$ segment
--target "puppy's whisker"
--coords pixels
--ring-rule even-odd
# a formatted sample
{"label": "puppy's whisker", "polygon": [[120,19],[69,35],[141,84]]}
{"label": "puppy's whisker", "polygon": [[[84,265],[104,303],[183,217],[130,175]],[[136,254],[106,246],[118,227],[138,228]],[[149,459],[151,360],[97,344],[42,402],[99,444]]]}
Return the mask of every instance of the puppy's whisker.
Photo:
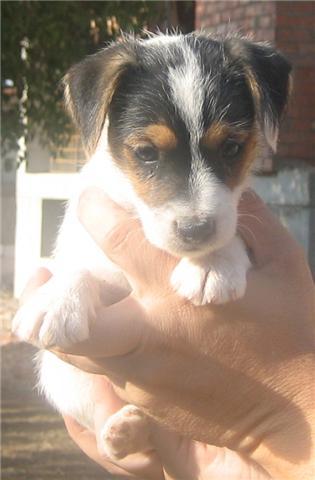
{"label": "puppy's whisker", "polygon": [[[134,259],[140,266],[145,260],[143,253],[155,245],[163,252],[173,254],[170,285],[180,296],[196,305],[211,303],[222,304],[242,297],[246,289],[246,273],[250,267],[250,254],[239,237],[235,236],[235,221],[250,245],[256,245],[254,221],[262,222],[253,212],[237,215],[235,208],[242,187],[257,155],[256,146],[265,141],[275,150],[277,138],[277,128],[287,100],[290,66],[282,55],[267,45],[250,43],[239,36],[211,36],[196,34],[184,35],[170,28],[170,34],[144,32],[147,39],[140,39],[138,34],[121,34],[119,41],[108,45],[71,68],[63,80],[66,105],[82,136],[82,143],[90,159],[82,171],[78,190],[68,203],[67,212],[58,237],[53,278],[40,288],[34,303],[25,305],[13,322],[23,340],[32,339],[44,347],[54,345],[62,348],[86,341],[90,336],[90,322],[102,302],[112,304],[111,288],[103,290],[102,279],[127,296],[131,289],[122,271],[103,255],[92,240],[77,225],[78,196],[95,182],[120,207],[130,206],[125,215],[118,215],[116,226],[120,231],[116,238],[122,249],[134,248]],[[93,431],[95,414],[93,405],[97,406],[93,376],[66,365],[46,350],[42,355],[38,369],[40,386],[47,398],[58,410],[71,416],[85,428]],[[128,405],[107,419],[101,430],[102,448],[112,460],[151,448],[145,415],[136,407]],[[105,335],[96,342],[95,356],[106,354],[118,354]],[[168,260],[166,254],[164,260],[155,258],[156,267],[159,271]]]}
{"label": "puppy's whisker", "polygon": [[261,224],[263,223],[261,219],[255,215],[251,214],[246,214],[248,213],[244,214],[240,213],[238,214],[238,218],[243,217],[252,218],[256,220]]}
{"label": "puppy's whisker", "polygon": [[238,223],[238,224],[237,228],[239,232],[242,232],[242,229],[245,233],[249,233],[254,241],[255,242],[257,242],[257,239],[253,231],[247,226],[243,224]]}

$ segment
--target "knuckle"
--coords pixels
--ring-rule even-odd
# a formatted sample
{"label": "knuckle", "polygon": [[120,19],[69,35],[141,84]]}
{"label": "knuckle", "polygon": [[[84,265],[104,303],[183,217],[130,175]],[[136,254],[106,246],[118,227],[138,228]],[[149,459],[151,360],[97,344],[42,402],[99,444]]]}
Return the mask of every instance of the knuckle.
{"label": "knuckle", "polygon": [[131,242],[133,237],[132,232],[133,234],[135,226],[130,223],[132,222],[123,222],[113,227],[111,231],[107,234],[104,243],[104,248],[107,254],[111,256],[111,255],[115,256],[121,254],[126,247],[127,243]]}
{"label": "knuckle", "polygon": [[279,255],[278,261],[280,265],[288,273],[292,274],[306,268],[307,266],[306,254],[302,246],[297,243],[293,240],[287,245],[285,249],[282,249]]}
{"label": "knuckle", "polygon": [[137,386],[129,382],[126,386],[126,393],[128,398],[131,399],[134,404],[144,409],[150,408],[154,402],[154,395]]}
{"label": "knuckle", "polygon": [[121,225],[117,225],[106,235],[105,242],[105,247],[106,253],[114,255],[121,252],[126,240],[126,237],[128,234],[125,227]]}

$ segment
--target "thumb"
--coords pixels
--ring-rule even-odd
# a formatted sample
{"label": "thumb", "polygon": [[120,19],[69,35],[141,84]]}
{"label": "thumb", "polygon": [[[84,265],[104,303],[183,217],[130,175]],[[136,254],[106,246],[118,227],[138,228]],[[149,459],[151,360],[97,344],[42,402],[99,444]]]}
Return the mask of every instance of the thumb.
{"label": "thumb", "polygon": [[227,448],[201,443],[168,431],[160,426],[155,426],[152,432],[153,441],[164,468],[165,476],[166,480],[214,480],[221,479],[248,480],[249,478],[257,480],[272,480],[267,472],[258,465],[237,452]]}
{"label": "thumb", "polygon": [[247,190],[243,194],[240,201],[238,211],[238,229],[247,246],[252,252],[255,265],[259,268],[274,262],[283,256],[290,258],[291,252],[295,250],[297,246],[296,242],[282,225],[278,219],[255,192],[251,190]]}
{"label": "thumb", "polygon": [[141,306],[133,296],[129,296],[111,306],[102,306],[96,310],[94,319],[91,322],[89,330],[89,338],[81,342],[72,344],[67,347],[60,348],[54,347],[54,352],[58,354],[75,355],[92,359],[102,358],[102,359],[119,356],[123,356],[137,349],[141,343],[146,323],[145,318],[146,314]]}
{"label": "thumb", "polygon": [[124,272],[134,290],[138,290],[141,286],[145,286],[146,290],[152,286],[155,290],[167,285],[167,280],[177,261],[165,252],[158,249],[148,242],[144,235],[140,222],[112,201],[99,189],[93,187],[84,191],[79,200],[78,213],[79,220],[105,254]]}

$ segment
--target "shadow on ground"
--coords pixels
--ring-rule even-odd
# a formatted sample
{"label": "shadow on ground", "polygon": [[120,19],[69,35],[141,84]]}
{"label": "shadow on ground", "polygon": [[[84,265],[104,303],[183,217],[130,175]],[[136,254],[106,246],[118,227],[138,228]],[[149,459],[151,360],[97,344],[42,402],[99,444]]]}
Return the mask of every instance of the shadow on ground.
{"label": "shadow on ground", "polygon": [[1,410],[2,424],[2,479],[28,480],[109,480],[114,478],[88,459],[73,443],[66,433],[62,420],[38,395],[34,389],[35,381],[33,370],[33,357],[36,350],[27,344],[8,343],[2,347],[2,406]]}

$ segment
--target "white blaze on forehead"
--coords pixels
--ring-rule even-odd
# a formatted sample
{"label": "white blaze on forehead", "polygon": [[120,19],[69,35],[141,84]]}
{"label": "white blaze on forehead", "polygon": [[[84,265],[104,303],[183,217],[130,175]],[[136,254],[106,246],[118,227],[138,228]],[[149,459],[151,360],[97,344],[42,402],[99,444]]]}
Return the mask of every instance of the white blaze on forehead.
{"label": "white blaze on forehead", "polygon": [[181,45],[184,59],[183,63],[178,66],[169,69],[168,79],[171,90],[172,99],[178,112],[190,133],[192,142],[196,144],[200,138],[202,133],[202,110],[205,92],[203,75],[201,66],[196,55],[187,43],[183,40]]}
{"label": "white blaze on forehead", "polygon": [[175,67],[170,68],[168,78],[173,102],[178,113],[184,122],[190,134],[191,164],[191,168],[189,180],[189,193],[191,201],[199,203],[199,199],[203,197],[209,187],[208,181],[211,175],[208,169],[205,165],[199,150],[199,142],[203,132],[203,106],[205,95],[205,88],[206,80],[198,53],[195,53],[183,38],[181,45],[183,56],[183,63]]}

